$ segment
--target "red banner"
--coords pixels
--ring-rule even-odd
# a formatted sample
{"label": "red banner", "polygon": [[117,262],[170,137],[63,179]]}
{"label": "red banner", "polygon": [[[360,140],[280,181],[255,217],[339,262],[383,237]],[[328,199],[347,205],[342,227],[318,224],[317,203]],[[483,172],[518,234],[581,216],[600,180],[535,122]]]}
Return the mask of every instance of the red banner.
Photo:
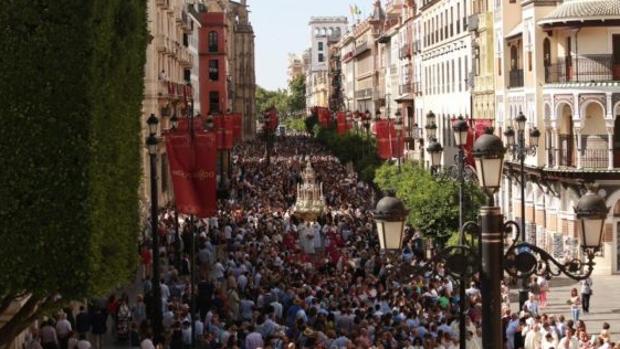
{"label": "red banner", "polygon": [[277,110],[274,106],[265,111],[264,116],[266,120],[265,126],[271,131],[275,131],[279,124],[279,119],[278,115]]}
{"label": "red banner", "polygon": [[223,140],[223,147],[225,150],[229,150],[233,148],[234,144],[234,120],[232,116],[233,115],[225,115],[223,118],[223,128],[222,132],[224,133]]}
{"label": "red banner", "polygon": [[395,131],[393,124],[390,124],[390,131],[391,151],[392,157],[400,158],[403,157],[404,151],[404,142],[403,131]]}
{"label": "red banner", "polygon": [[343,112],[339,112],[336,114],[337,126],[337,134],[339,135],[343,135],[346,133],[347,129],[347,125],[346,114]]}
{"label": "red banner", "polygon": [[214,132],[206,133],[200,126],[203,121],[196,117],[194,121],[194,132],[193,137],[187,129],[187,119],[179,124],[184,126],[185,130],[178,129],[165,135],[168,160],[175,194],[176,205],[179,212],[186,214],[192,214],[202,218],[214,215],[217,209],[216,194],[216,140]]}
{"label": "red banner", "polygon": [[386,160],[391,158],[391,151],[390,132],[389,125],[387,120],[379,120],[375,122],[375,131],[377,143],[377,153],[380,159]]}
{"label": "red banner", "polygon": [[224,117],[221,115],[214,115],[213,118],[214,131],[216,135],[216,149],[219,150],[224,150],[224,142],[225,144],[224,135],[223,129],[224,127]]}
{"label": "red banner", "polygon": [[[487,127],[492,127],[494,120],[492,119],[472,119],[468,120],[469,126],[467,141],[464,148],[465,153],[466,157],[466,161],[468,165],[475,166],[475,164],[472,151],[474,142],[481,136],[484,134]],[[452,122],[456,122],[455,118]]]}
{"label": "red banner", "polygon": [[328,127],[331,122],[331,114],[328,108],[322,107],[314,107],[316,108],[316,112],[318,115],[318,120],[321,127]]}

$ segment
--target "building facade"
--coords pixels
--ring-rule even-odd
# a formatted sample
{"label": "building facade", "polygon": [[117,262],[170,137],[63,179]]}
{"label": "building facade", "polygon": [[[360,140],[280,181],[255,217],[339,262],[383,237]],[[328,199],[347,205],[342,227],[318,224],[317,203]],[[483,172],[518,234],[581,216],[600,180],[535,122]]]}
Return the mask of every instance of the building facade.
{"label": "building facade", "polygon": [[295,54],[290,53],[288,59],[287,79],[287,83],[289,83],[298,77],[304,74],[304,66],[302,57]]}
{"label": "building facade", "polygon": [[308,109],[314,106],[325,107],[329,106],[330,93],[329,68],[329,45],[336,43],[340,40],[347,30],[348,21],[346,17],[311,17],[309,24],[310,32],[310,47],[307,52],[308,64],[306,71],[306,87],[307,101],[306,105]]}
{"label": "building facade", "polygon": [[[243,122],[242,135],[244,139],[254,138],[256,127],[254,52],[254,34],[248,17],[249,11],[245,0],[238,2],[227,0],[203,0],[199,1],[177,0],[147,0],[148,29],[152,39],[147,47],[145,71],[145,99],[143,103],[143,136],[147,136],[146,119],[152,114],[158,115],[160,132],[170,128],[170,116],[175,115],[181,117],[189,115],[191,102],[193,114],[223,112],[241,113]],[[159,201],[163,206],[174,200],[164,143],[162,141],[157,159],[158,163],[158,185]],[[144,184],[141,189],[143,208],[148,201],[150,177],[147,153],[144,149],[143,163],[144,173]]]}
{"label": "building facade", "polygon": [[[422,79],[421,94],[416,100],[416,111],[421,125],[426,126],[425,115],[432,112],[436,115],[437,139],[444,149],[442,160],[442,165],[447,166],[453,164],[456,150],[451,127],[452,121],[460,115],[466,118],[471,118],[471,66],[472,38],[468,30],[467,19],[471,11],[471,0],[448,0],[444,1],[430,0],[418,0],[414,22],[414,27],[418,28],[415,41],[420,43],[419,59],[415,59],[414,71],[419,71]],[[426,154],[423,161],[428,164],[430,157]]]}
{"label": "building facade", "polygon": [[523,113],[528,119],[526,134],[533,127],[540,129],[542,134],[536,154],[527,158],[525,169],[526,183],[525,196],[521,198],[519,180],[521,170],[517,163],[509,160],[505,167],[505,182],[500,197],[505,214],[515,220],[521,217],[520,204],[525,201],[526,235],[529,241],[543,247],[557,258],[571,258],[580,256],[580,231],[573,208],[587,187],[593,188],[606,200],[610,210],[603,236],[603,245],[595,269],[597,273],[619,273],[620,267],[620,146],[620,2],[603,0],[525,1],[514,3],[509,0],[496,0],[494,4],[496,52],[496,90],[497,128],[504,129],[511,125],[518,114]]}
{"label": "building facade", "polygon": [[[143,102],[143,119],[141,123],[143,127],[143,139],[148,135],[146,120],[152,113],[160,119],[158,137],[163,130],[170,128],[170,117],[176,114],[181,117],[186,111],[189,87],[187,85],[190,81],[190,74],[195,58],[189,51],[189,37],[192,31],[192,22],[189,18],[184,0],[165,0],[161,1],[151,0],[147,2],[148,30],[152,39],[147,46],[145,70],[145,98]],[[162,141],[157,155],[158,169],[157,178],[159,198],[159,204],[165,205],[173,200],[173,195],[165,146]],[[142,205],[142,211],[146,216],[146,209],[150,194],[150,183],[149,158],[146,148],[143,152],[144,185],[141,189]]]}

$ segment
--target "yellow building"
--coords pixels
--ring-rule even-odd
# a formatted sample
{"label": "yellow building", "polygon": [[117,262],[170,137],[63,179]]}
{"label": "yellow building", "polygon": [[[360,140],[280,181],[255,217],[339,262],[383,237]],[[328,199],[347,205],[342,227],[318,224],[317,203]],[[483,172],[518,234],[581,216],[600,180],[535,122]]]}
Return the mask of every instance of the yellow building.
{"label": "yellow building", "polygon": [[492,7],[489,0],[472,0],[472,9],[473,13],[469,20],[470,31],[472,34],[473,64],[474,82],[472,92],[472,105],[473,109],[472,114],[473,119],[495,120],[495,112],[494,59],[494,45],[493,14]]}
{"label": "yellow building", "polygon": [[557,258],[570,258],[579,256],[580,234],[573,208],[587,186],[593,185],[611,208],[604,233],[602,250],[595,271],[599,273],[616,273],[620,272],[620,148],[620,2],[607,0],[566,0],[560,4],[553,1],[524,1],[496,0],[495,4],[496,64],[496,107],[498,111],[498,126],[504,129],[514,123],[514,118],[522,112],[528,119],[526,135],[534,126],[541,130],[542,136],[535,155],[527,157],[525,166],[526,184],[525,196],[521,198],[519,180],[521,171],[517,161],[509,160],[505,167],[505,180],[500,197],[505,214],[515,220],[521,217],[521,200],[525,201],[526,234],[529,241],[543,247]]}

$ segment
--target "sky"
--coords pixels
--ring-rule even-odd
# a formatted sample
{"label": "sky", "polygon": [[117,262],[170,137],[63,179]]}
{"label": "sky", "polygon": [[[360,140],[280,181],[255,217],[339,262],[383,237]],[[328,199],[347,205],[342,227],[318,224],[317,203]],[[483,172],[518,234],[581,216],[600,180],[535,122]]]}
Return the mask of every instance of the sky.
{"label": "sky", "polygon": [[310,46],[310,32],[308,24],[311,16],[347,16],[351,23],[350,4],[356,4],[362,12],[362,18],[366,17],[372,10],[372,0],[247,0],[251,12],[249,17],[255,33],[256,81],[262,87],[270,90],[280,88],[286,88],[287,82],[288,53],[295,53],[300,54]]}

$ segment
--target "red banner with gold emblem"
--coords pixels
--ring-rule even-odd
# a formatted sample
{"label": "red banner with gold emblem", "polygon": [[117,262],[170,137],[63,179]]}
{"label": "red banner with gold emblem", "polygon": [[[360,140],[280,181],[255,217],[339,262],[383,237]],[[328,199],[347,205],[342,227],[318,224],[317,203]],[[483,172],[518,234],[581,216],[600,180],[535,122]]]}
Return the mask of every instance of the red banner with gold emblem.
{"label": "red banner with gold emblem", "polygon": [[195,215],[202,218],[214,215],[217,209],[216,194],[216,138],[213,132],[206,133],[201,126],[202,120],[194,119],[193,135],[188,129],[188,121],[180,122],[179,128],[165,135],[167,154],[175,195],[177,210],[182,213]]}

